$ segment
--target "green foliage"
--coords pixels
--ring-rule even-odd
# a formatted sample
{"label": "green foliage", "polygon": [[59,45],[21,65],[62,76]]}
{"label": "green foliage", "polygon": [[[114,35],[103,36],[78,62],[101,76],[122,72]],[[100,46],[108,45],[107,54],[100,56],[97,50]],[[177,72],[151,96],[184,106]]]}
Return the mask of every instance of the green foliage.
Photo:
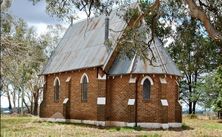
{"label": "green foliage", "polygon": [[123,19],[127,22],[129,22],[131,20],[135,20],[139,17],[140,13],[138,8],[131,8],[127,9],[127,10],[125,14],[124,13]]}
{"label": "green foliage", "polygon": [[217,112],[220,111],[222,111],[222,66],[219,66],[213,73],[208,75],[205,79],[205,83],[199,86],[199,89],[202,93],[203,91],[202,101],[204,105],[206,108],[210,108]]}
{"label": "green foliage", "polygon": [[[192,104],[192,106],[189,106],[192,111],[195,110],[195,104],[202,102],[202,98],[203,92],[197,88],[201,85],[203,80],[203,75],[210,72],[217,67],[220,63],[222,58],[220,55],[219,51],[219,47],[212,41],[207,37],[203,37],[200,29],[197,28],[201,27],[201,26],[200,22],[196,21],[193,19],[187,19],[183,21],[183,25],[177,28],[177,34],[175,38],[175,42],[171,44],[168,48],[168,50],[171,55],[184,76],[180,84],[181,88],[181,97],[180,97],[187,105]],[[188,112],[191,113],[196,113],[194,112]]]}
{"label": "green foliage", "polygon": [[180,127],[184,130],[186,130],[190,128],[189,126],[188,126],[184,123],[182,123],[182,127]]}
{"label": "green foliage", "polygon": [[[32,95],[38,92],[42,85],[41,80],[38,76],[43,67],[48,55],[45,51],[51,50],[49,52],[51,55],[51,52],[54,48],[61,36],[59,36],[62,32],[61,25],[57,25],[55,28],[51,27],[50,31],[44,35],[38,36],[33,28],[28,27],[24,20],[15,18],[10,15],[6,9],[1,14],[1,20],[2,24],[1,31],[1,57],[2,55],[1,62],[1,78],[3,85],[1,88],[3,95],[5,92],[10,99],[12,94],[12,101],[14,104],[16,100],[20,98],[19,95],[21,91],[25,91],[27,94],[31,102],[33,96]],[[9,94],[8,86],[10,85],[13,89]]]}

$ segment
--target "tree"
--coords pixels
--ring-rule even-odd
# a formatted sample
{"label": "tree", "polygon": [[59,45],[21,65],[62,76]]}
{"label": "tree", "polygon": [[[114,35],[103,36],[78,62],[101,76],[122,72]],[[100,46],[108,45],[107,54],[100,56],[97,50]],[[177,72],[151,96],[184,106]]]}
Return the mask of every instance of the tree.
{"label": "tree", "polygon": [[208,108],[212,109],[216,112],[221,112],[222,110],[222,66],[219,66],[214,72],[206,76],[204,81],[203,83],[205,84],[200,85],[199,88],[200,91],[203,92],[202,99],[203,100],[201,100],[206,108]]}
{"label": "tree", "polygon": [[[179,17],[176,15],[181,12],[195,19],[195,20],[199,20],[206,30],[213,41],[218,42],[221,46],[222,38],[222,28],[220,24],[222,24],[222,1],[218,0],[213,1],[209,0],[176,0],[178,1],[169,0],[163,1],[159,0],[155,0],[152,4],[147,0],[139,0],[140,3],[144,4],[139,6],[143,8],[142,12],[138,17],[138,21],[143,18],[149,17],[152,21],[152,32],[155,33],[155,25],[161,25],[157,23],[158,19],[165,18],[168,14],[167,18],[173,20]],[[119,0],[121,1],[113,0],[108,0],[104,1],[100,0],[80,0],[76,1],[70,0],[52,0],[50,1],[46,0],[47,6],[47,12],[51,15],[56,16],[60,18],[69,17],[72,15],[76,15],[78,10],[84,11],[89,18],[93,14],[107,14],[111,11],[113,7],[117,5],[122,6],[128,4],[125,0]],[[32,0],[34,4],[42,0]],[[171,13],[172,9],[176,10]],[[176,11],[180,11],[177,14]],[[180,19],[183,20],[183,17]],[[165,9],[168,8],[168,10]]]}
{"label": "tree", "polygon": [[203,81],[203,75],[208,73],[217,67],[221,60],[222,59],[219,53],[218,47],[208,38],[202,36],[202,32],[199,28],[200,26],[199,22],[193,19],[189,20],[184,21],[182,26],[177,29],[178,34],[175,38],[175,42],[174,43],[170,45],[168,49],[171,55],[184,76],[182,79],[181,84],[181,99],[188,105],[189,109],[189,114],[195,114],[196,108],[197,103],[199,102],[201,97],[203,93],[199,90],[197,88],[199,84]]}
{"label": "tree", "polygon": [[[25,29],[25,24],[23,20],[14,20],[13,18],[7,11],[10,5],[10,2],[4,2],[0,4],[2,9],[1,14],[1,82],[3,85],[3,90],[5,86],[5,91],[9,101],[9,107],[11,103],[10,100],[10,96],[8,86],[13,84],[12,88],[13,87],[15,87],[15,89],[18,89],[17,85],[20,81],[20,80],[16,75],[14,72],[19,68],[18,65],[22,59],[23,59],[25,54],[27,51],[27,47],[24,43],[24,38],[23,36],[26,30]],[[15,90],[12,91],[14,91],[12,100],[15,108],[15,99],[16,97]]]}
{"label": "tree", "polygon": [[[44,81],[43,81],[42,77],[38,76],[42,69],[45,61],[51,54],[51,53],[56,46],[62,34],[65,30],[63,26],[59,25],[52,26],[48,26],[48,30],[46,34],[40,36],[36,35],[34,28],[28,27],[25,21],[21,19],[14,18],[9,14],[8,9],[11,4],[11,0],[5,0],[1,2],[1,10],[2,8],[1,17],[1,81],[2,85],[1,90],[4,93],[2,94],[7,96],[9,103],[9,109],[12,110],[12,103],[13,105],[14,109],[17,103],[19,109],[20,99],[22,99],[22,107],[23,103],[29,112],[37,115],[39,97],[40,97]],[[27,97],[29,99],[23,99]]]}
{"label": "tree", "polygon": [[[3,26],[2,30],[3,29],[7,30],[7,27],[9,28],[8,31],[1,31],[3,32],[1,36],[1,45],[2,49],[1,54],[3,55],[2,58],[1,63],[3,83],[3,87],[6,87],[5,93],[6,92],[9,100],[10,102],[10,97],[8,86],[14,87],[13,94],[13,103],[15,108],[15,103],[16,95],[15,93],[17,90],[18,94],[17,100],[19,101],[20,100],[20,96],[24,91],[26,82],[32,77],[30,77],[35,71],[36,75],[39,71],[39,70],[45,59],[44,54],[44,47],[41,47],[40,43],[38,43],[38,39],[36,38],[34,33],[33,28],[27,28],[26,24],[23,20],[19,19],[19,20],[12,19],[13,23],[10,26]],[[26,103],[22,96],[22,103]]]}

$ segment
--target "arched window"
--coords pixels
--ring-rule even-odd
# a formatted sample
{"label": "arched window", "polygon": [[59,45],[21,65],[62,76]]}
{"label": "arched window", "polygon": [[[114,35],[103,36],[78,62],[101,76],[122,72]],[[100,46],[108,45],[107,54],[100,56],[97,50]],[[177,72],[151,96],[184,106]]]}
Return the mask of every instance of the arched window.
{"label": "arched window", "polygon": [[56,77],[54,81],[54,101],[58,101],[59,100],[60,88],[60,82],[58,77]]}
{"label": "arched window", "polygon": [[146,78],[143,84],[143,99],[145,100],[149,100],[150,98],[151,84],[149,80],[147,79]]}
{"label": "arched window", "polygon": [[149,100],[151,95],[151,85],[153,85],[154,84],[152,78],[148,76],[145,76],[141,81],[141,85],[143,85],[143,99],[145,100]]}
{"label": "arched window", "polygon": [[80,80],[81,86],[81,95],[82,101],[87,101],[88,95],[88,84],[89,80],[87,75],[86,74],[82,74],[84,75],[81,77],[81,82]]}

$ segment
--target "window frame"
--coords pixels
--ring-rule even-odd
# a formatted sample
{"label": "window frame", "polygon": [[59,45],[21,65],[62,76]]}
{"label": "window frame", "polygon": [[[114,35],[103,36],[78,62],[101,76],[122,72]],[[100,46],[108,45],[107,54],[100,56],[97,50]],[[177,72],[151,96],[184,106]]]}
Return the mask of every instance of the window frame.
{"label": "window frame", "polygon": [[60,84],[61,86],[59,78],[57,76],[54,80],[54,102],[59,102],[60,96]]}
{"label": "window frame", "polygon": [[[151,77],[147,76],[146,76],[141,80],[142,90],[142,97],[144,101],[149,101],[151,98],[152,87],[154,84],[154,83]],[[145,85],[144,84],[146,81],[147,79],[149,83],[148,96],[149,94],[148,98],[145,98],[144,96],[144,91],[145,93],[144,88]]]}
{"label": "window frame", "polygon": [[89,83],[89,79],[86,73],[84,73],[81,78],[80,80],[81,88],[81,101],[83,102],[87,102],[88,100],[88,92],[90,91],[88,89],[89,85],[88,87]]}
{"label": "window frame", "polygon": [[[149,79],[145,79],[143,84],[143,100],[146,101],[150,100],[151,97],[151,82],[149,81]],[[149,82],[147,83],[148,85],[146,85],[146,82]],[[146,90],[145,88],[147,88]],[[147,87],[146,87],[147,86]]]}

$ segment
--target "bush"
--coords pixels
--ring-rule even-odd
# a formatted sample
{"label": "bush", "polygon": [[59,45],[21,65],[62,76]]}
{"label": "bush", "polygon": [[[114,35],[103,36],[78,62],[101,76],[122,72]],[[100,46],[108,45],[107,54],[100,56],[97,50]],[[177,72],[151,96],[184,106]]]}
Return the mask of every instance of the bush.
{"label": "bush", "polygon": [[180,127],[184,130],[185,130],[189,129],[189,125],[188,127],[185,123],[182,123],[182,127]]}

